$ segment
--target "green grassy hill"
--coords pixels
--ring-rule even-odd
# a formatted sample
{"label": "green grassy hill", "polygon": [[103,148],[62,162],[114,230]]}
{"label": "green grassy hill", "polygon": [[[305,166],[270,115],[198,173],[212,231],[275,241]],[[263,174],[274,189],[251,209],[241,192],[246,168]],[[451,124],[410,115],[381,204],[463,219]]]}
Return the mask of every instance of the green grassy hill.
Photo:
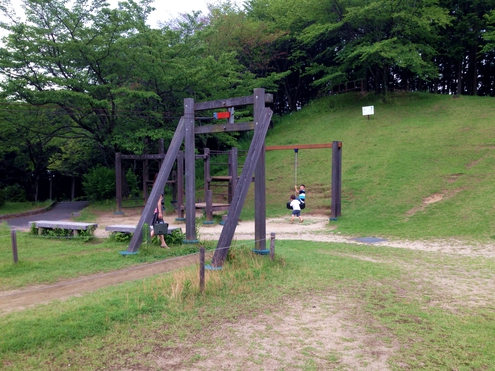
{"label": "green grassy hill", "polygon": [[[346,234],[395,236],[405,238],[438,237],[487,238],[495,234],[495,172],[495,102],[493,98],[464,96],[457,98],[450,96],[416,93],[392,95],[385,103],[375,95],[364,96],[352,93],[328,97],[315,101],[298,112],[275,119],[275,127],[268,132],[266,145],[279,145],[325,143],[337,140],[343,142],[342,215],[336,223],[338,232]],[[331,149],[299,150],[297,180],[306,185],[308,198],[305,214],[314,213],[330,214],[331,164]],[[267,216],[288,214],[285,204],[293,189],[295,177],[293,151],[270,151],[266,153],[267,181]],[[362,116],[362,106],[374,105],[375,114],[369,118]]]}

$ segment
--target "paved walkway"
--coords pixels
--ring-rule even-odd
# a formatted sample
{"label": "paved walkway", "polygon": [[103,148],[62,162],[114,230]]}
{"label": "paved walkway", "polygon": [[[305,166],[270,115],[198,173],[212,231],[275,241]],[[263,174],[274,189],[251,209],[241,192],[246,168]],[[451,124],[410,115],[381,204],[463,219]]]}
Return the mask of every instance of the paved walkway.
{"label": "paved walkway", "polygon": [[86,201],[75,201],[73,202],[60,202],[56,203],[52,209],[48,211],[39,214],[31,215],[8,219],[4,219],[10,227],[17,230],[29,230],[30,227],[29,222],[31,221],[42,220],[54,221],[63,220],[69,220],[73,213],[79,212],[90,204]]}

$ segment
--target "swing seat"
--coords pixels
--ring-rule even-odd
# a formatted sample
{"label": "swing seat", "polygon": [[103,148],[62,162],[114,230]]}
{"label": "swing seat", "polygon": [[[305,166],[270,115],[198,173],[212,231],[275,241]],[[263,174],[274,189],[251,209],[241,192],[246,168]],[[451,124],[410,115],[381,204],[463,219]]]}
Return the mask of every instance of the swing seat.
{"label": "swing seat", "polygon": [[286,206],[288,210],[289,209],[292,210],[292,208],[290,204],[290,202],[287,202]]}

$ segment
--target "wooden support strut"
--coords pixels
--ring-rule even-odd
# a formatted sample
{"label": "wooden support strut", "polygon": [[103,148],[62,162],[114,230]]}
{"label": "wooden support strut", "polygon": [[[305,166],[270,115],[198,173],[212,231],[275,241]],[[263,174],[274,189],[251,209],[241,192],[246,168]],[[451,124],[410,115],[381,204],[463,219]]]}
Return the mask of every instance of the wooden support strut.
{"label": "wooden support strut", "polygon": [[260,115],[260,119],[257,124],[258,127],[254,134],[239,181],[234,194],[231,206],[229,210],[227,219],[221,233],[212,261],[212,267],[221,267],[226,259],[228,252],[238,221],[251,181],[251,179],[256,167],[264,146],[264,141],[272,115],[272,111],[268,108],[264,108]]}
{"label": "wooden support strut", "polygon": [[142,213],[139,221],[136,227],[136,232],[134,233],[126,253],[136,253],[141,245],[143,227],[145,223],[150,224],[153,216],[152,210],[156,207],[159,197],[162,192],[169,177],[180,148],[185,136],[185,119],[181,118],[178,125],[167,152],[165,159],[162,164],[156,180]]}

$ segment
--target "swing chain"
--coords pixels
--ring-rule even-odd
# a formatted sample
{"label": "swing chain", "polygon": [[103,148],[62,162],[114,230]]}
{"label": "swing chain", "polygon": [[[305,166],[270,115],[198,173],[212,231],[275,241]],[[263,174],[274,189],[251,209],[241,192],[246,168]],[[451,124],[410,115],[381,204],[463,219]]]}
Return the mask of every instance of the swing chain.
{"label": "swing chain", "polygon": [[294,149],[294,153],[295,157],[294,158],[294,176],[295,192],[296,198],[297,196],[297,178],[298,160],[298,148]]}

